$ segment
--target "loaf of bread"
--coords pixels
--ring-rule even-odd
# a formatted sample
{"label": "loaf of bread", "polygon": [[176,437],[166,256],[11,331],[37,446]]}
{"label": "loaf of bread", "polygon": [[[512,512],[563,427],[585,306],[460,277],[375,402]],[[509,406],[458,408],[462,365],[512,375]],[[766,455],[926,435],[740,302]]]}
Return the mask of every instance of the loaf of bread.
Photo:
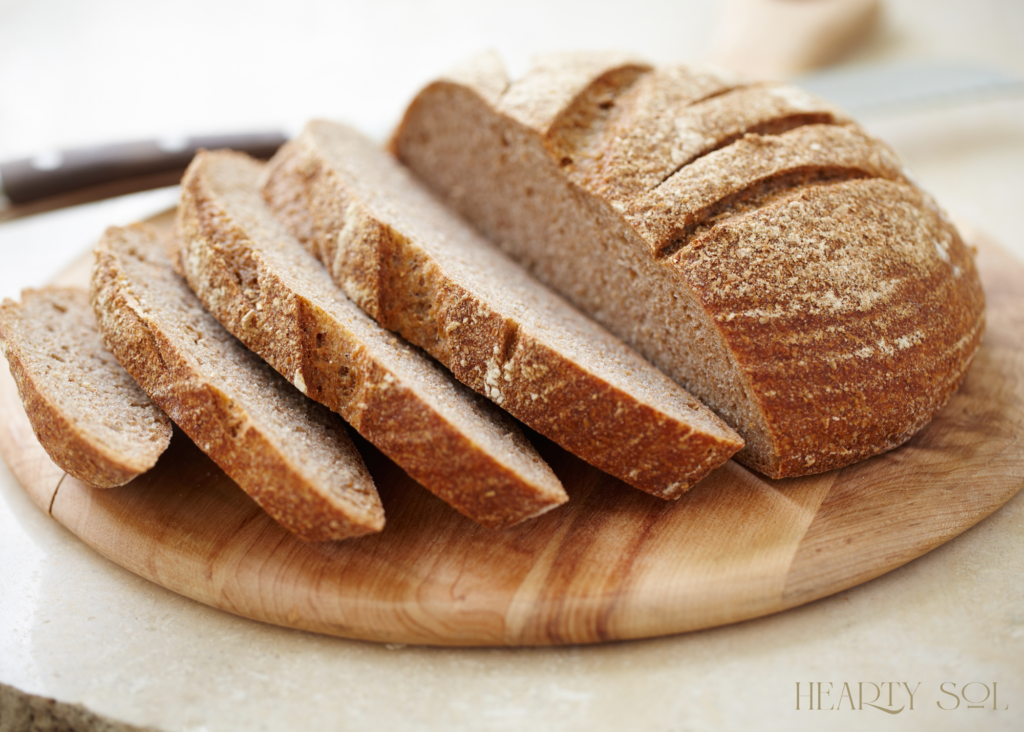
{"label": "loaf of bread", "polygon": [[92,306],[107,343],[124,367],[200,448],[205,452],[277,522],[306,541],[338,540],[380,531],[384,524],[384,511],[371,477],[339,418],[320,405],[306,398],[222,328],[194,296],[183,279],[173,271],[163,244],[149,227],[109,228],[97,247],[92,283]]}
{"label": "loaf of bread", "polygon": [[325,121],[313,121],[269,163],[264,194],[271,207],[327,266],[336,281],[369,315],[437,358],[462,381],[534,429],[599,468],[636,487],[666,499],[676,498],[742,447],[742,441],[723,421],[620,341],[542,285],[438,202],[385,152],[349,127]]}
{"label": "loaf of bread", "polygon": [[432,360],[371,320],[334,285],[325,269],[278,223],[260,195],[259,178],[264,165],[236,152],[200,152],[185,174],[178,228],[182,270],[200,299],[227,328],[306,394],[334,410],[426,488],[475,521],[492,528],[508,526],[544,512],[568,500],[559,480],[510,418],[460,384]]}
{"label": "loaf of bread", "polygon": [[154,466],[169,444],[172,432],[170,420],[152,401],[105,347],[84,290],[52,287],[39,290],[24,290],[20,304],[6,299],[0,307],[0,345],[5,355],[34,432],[53,462],[69,474],[93,486],[105,488],[122,485]]}
{"label": "loaf of bread", "polygon": [[931,419],[961,382],[984,331],[984,298],[974,263],[955,228],[931,198],[914,184],[895,154],[830,105],[785,84],[749,83],[722,74],[680,67],[654,69],[637,61],[598,54],[547,56],[512,83],[495,56],[485,56],[425,88],[411,103],[391,142],[394,153],[441,198],[529,270],[631,345],[720,414],[747,442],[737,459],[771,477],[796,476],[840,467],[900,445]]}

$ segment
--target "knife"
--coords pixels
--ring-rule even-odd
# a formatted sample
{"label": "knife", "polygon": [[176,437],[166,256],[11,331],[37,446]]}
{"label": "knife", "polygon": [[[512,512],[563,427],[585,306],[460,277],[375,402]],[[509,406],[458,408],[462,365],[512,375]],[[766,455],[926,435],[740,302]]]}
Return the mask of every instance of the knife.
{"label": "knife", "polygon": [[188,137],[172,137],[46,152],[31,157],[0,163],[0,204],[6,199],[16,205],[82,189],[128,179],[164,173],[183,172],[199,149],[230,148],[243,151],[259,159],[269,159],[287,139],[284,133],[277,131],[237,134],[207,135]]}
{"label": "knife", "polygon": [[954,62],[889,62],[876,64],[834,68],[792,78],[791,83],[828,100],[857,117],[888,115],[915,109],[970,104],[1024,93],[1024,80],[1004,71]]}

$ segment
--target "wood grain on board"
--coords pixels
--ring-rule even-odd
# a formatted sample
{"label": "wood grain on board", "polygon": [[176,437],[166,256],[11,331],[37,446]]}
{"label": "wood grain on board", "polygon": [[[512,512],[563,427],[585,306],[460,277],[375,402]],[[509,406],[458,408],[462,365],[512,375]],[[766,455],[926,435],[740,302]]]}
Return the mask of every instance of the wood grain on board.
{"label": "wood grain on board", "polygon": [[[370,445],[356,438],[382,495],[388,524],[381,534],[344,542],[305,545],[275,524],[180,432],[154,470],[121,488],[96,490],[66,476],[50,462],[32,433],[5,365],[0,363],[0,451],[35,502],[97,551],[137,574],[200,602],[257,620],[334,635],[380,641],[448,645],[545,645],[646,637],[705,628],[769,614],[846,589],[902,565],[969,528],[1003,504],[1024,485],[1024,266],[997,246],[975,237],[988,303],[988,330],[966,381],[934,421],[902,448],[845,469],[805,478],[771,481],[730,461],[676,502],[666,502],[632,489],[531,433],[570,494],[569,504],[514,528],[492,532],[473,523],[420,487]],[[85,258],[59,278],[64,284],[87,281],[91,258]]]}

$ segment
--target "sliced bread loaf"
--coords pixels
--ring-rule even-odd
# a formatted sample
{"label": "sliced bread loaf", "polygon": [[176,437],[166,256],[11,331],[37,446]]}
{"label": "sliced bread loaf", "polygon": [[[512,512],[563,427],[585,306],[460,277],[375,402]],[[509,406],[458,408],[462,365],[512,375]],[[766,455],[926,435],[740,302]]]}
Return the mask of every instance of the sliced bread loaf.
{"label": "sliced bread loaf", "polygon": [[384,511],[371,477],[341,422],[327,410],[301,394],[220,326],[174,271],[163,244],[149,227],[109,228],[98,245],[92,284],[92,305],[107,343],[120,361],[146,391],[196,443],[277,522],[306,541],[338,540],[380,531],[384,524]]}
{"label": "sliced bread loaf", "polygon": [[511,419],[458,383],[435,362],[371,320],[334,285],[326,271],[275,218],[262,199],[258,183],[263,165],[237,153],[199,153],[185,175],[179,222],[181,264],[192,288],[225,326],[309,396],[330,407],[428,489],[472,519],[488,527],[505,527],[549,510],[568,499],[560,483]]}
{"label": "sliced bread loaf", "polygon": [[53,461],[70,475],[98,488],[121,486],[152,467],[171,442],[171,421],[152,401],[105,347],[84,290],[52,287],[39,290],[24,290],[20,304],[6,299],[0,309],[0,342],[36,436]]}
{"label": "sliced bread loaf", "polygon": [[[752,83],[683,67],[636,72],[637,64],[608,56],[602,64],[591,55],[541,60],[517,82],[505,79],[493,56],[428,86],[413,100],[391,142],[394,151],[437,195],[542,280],[629,343],[724,417],[747,441],[737,459],[775,478],[833,469],[895,447],[927,423],[960,383],[979,345],[984,326],[984,300],[975,266],[958,233],[934,202],[910,181],[896,156],[830,105],[789,86]],[[554,105],[528,102],[538,98],[560,100]]]}
{"label": "sliced bread loaf", "polygon": [[742,447],[742,442],[724,422],[616,338],[539,283],[440,204],[392,158],[354,130],[330,122],[314,121],[270,162],[264,192],[269,204],[325,263],[338,284],[371,316],[431,353],[466,384],[578,456],[638,488],[664,498],[675,498]]}

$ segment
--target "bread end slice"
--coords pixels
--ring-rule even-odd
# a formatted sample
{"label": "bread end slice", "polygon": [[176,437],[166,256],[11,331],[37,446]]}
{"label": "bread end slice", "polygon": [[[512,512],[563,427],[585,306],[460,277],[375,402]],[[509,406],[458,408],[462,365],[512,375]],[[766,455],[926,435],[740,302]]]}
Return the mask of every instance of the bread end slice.
{"label": "bread end slice", "polygon": [[67,473],[91,485],[104,488],[122,485],[153,467],[170,442],[172,430],[169,418],[159,409],[105,347],[90,307],[87,292],[73,288],[49,288],[23,291],[21,304],[6,299],[0,309],[0,341],[34,432],[53,461]]}

